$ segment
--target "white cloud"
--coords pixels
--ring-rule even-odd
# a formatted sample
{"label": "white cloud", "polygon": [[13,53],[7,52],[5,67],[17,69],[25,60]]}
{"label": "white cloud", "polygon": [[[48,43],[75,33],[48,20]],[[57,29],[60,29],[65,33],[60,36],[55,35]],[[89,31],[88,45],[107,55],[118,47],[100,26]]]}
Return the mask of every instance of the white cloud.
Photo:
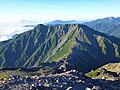
{"label": "white cloud", "polygon": [[12,38],[12,36],[16,35],[14,34],[19,34],[26,31],[33,29],[35,27],[24,27],[24,25],[36,25],[40,22],[33,23],[29,22],[3,22],[1,23],[0,24],[0,41],[2,41],[7,40]]}
{"label": "white cloud", "polygon": [[0,36],[0,41],[4,41],[10,39],[12,37],[4,36]]}

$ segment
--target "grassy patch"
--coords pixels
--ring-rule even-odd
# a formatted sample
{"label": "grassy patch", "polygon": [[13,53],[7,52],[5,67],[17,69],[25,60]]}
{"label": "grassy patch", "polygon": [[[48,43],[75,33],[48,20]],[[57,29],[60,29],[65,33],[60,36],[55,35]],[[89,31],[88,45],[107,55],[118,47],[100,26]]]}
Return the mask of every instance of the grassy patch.
{"label": "grassy patch", "polygon": [[53,61],[57,61],[61,59],[66,57],[70,52],[72,47],[73,47],[74,43],[74,39],[72,37],[72,39],[68,41],[65,45],[61,47],[59,51],[57,51],[55,55],[54,54],[50,60]]}
{"label": "grassy patch", "polygon": [[96,69],[95,71],[92,70],[91,72],[84,74],[88,77],[95,78],[100,74],[100,69]]}

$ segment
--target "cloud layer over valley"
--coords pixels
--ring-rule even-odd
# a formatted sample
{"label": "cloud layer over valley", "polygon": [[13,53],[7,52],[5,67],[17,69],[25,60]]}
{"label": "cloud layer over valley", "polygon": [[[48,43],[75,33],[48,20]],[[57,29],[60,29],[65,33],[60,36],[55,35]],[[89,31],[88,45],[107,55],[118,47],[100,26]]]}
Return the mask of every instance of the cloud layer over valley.
{"label": "cloud layer over valley", "polygon": [[34,21],[27,21],[23,20],[19,22],[0,22],[0,41],[2,41],[6,40],[11,39],[14,35],[19,34],[32,29],[39,23],[40,23],[42,22]]}

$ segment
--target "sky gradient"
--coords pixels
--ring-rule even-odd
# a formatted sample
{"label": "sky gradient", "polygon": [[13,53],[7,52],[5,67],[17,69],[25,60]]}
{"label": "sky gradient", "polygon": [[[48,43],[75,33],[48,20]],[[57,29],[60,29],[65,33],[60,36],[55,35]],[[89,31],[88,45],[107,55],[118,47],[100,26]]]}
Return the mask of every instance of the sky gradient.
{"label": "sky gradient", "polygon": [[18,21],[23,20],[44,21],[49,21],[58,19],[63,20],[88,20],[100,18],[113,16],[115,17],[119,17],[120,15],[120,0],[0,0],[0,22]]}

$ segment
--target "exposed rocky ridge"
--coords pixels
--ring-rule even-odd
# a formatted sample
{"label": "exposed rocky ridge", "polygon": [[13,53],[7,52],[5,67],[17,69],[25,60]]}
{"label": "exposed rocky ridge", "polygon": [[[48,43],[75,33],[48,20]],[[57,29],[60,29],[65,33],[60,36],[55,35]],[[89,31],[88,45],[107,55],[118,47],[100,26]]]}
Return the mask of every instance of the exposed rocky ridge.
{"label": "exposed rocky ridge", "polygon": [[2,81],[0,81],[0,89],[19,90],[17,89],[26,90],[37,90],[35,89],[40,90],[118,90],[120,89],[120,85],[119,80],[109,81],[111,80],[97,79],[93,79],[85,77],[83,74],[78,73],[78,71],[74,70],[70,70],[72,71],[63,72],[65,73],[56,74],[44,75],[28,76],[11,76],[7,79],[5,79]]}
{"label": "exposed rocky ridge", "polygon": [[[18,69],[10,69],[12,68],[6,69],[1,69],[0,72],[0,77],[2,73],[4,76],[6,71],[7,75],[7,76],[0,80],[0,89],[2,90],[6,89],[13,90],[19,90],[17,89],[24,90],[60,90],[119,90],[120,88],[120,76],[118,72],[112,72],[111,69],[114,71],[113,68],[113,66],[116,71],[116,67],[119,66],[119,63],[112,64],[108,64],[99,68],[100,72],[95,75],[105,75],[101,77],[92,78],[94,79],[85,76],[83,73],[79,72],[76,70],[64,71],[58,72],[58,69],[60,70],[61,64],[59,63],[56,64],[55,62],[53,63],[54,62],[50,63],[45,63],[41,64],[41,66],[37,68],[38,67],[36,67],[29,69],[22,69],[24,68]],[[41,72],[41,68],[42,69],[47,72],[48,72],[48,69],[45,69],[43,68],[47,66],[52,67],[53,65],[60,66],[60,67],[56,67],[54,70],[54,72],[49,73]],[[107,78],[104,76],[107,75]],[[56,69],[57,69],[56,73],[55,71]],[[62,61],[61,61],[62,63],[64,62]],[[34,72],[38,71],[37,72],[37,73]],[[50,68],[49,70],[51,71]]]}

